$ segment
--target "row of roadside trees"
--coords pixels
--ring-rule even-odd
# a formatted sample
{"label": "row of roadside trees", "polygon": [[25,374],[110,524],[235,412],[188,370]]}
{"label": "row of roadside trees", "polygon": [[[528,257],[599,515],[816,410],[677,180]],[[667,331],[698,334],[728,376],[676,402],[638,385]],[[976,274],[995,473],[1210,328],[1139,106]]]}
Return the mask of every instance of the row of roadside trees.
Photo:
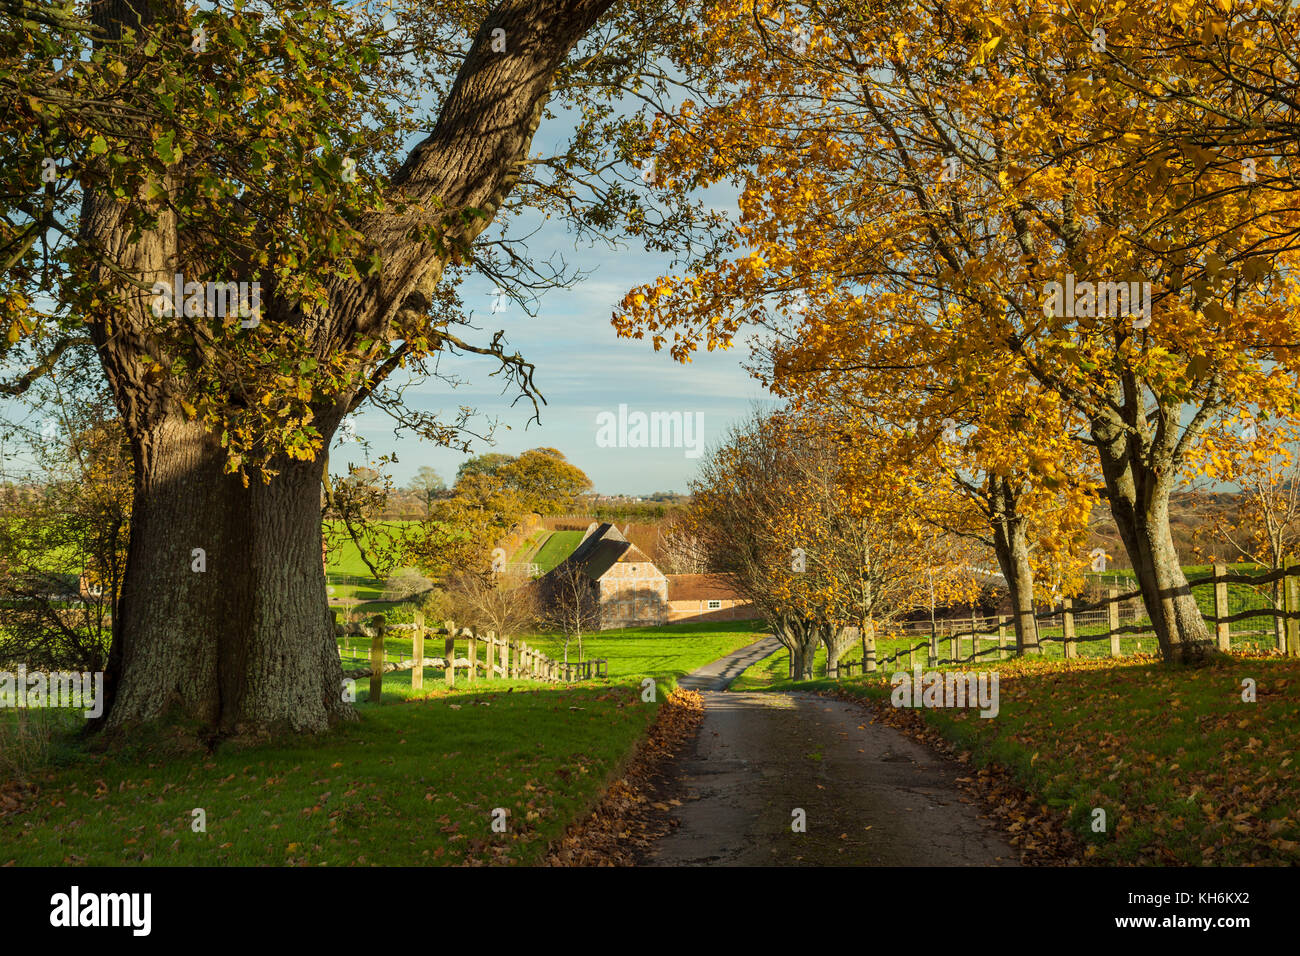
{"label": "row of roadside trees", "polygon": [[843,425],[826,415],[783,411],[771,413],[756,412],[732,428],[702,466],[694,486],[689,526],[703,561],[749,601],[791,654],[792,677],[811,679],[815,656],[823,647],[831,670],[857,637],[866,657],[878,634],[914,611],[956,601],[974,601],[979,589],[981,548],[924,520],[915,505],[920,489],[906,480],[892,481],[887,473],[869,494],[859,484],[860,469],[872,467],[879,448],[850,441]]}
{"label": "row of roadside trees", "polygon": [[1271,3],[1075,7],[1046,2],[990,6],[919,2],[819,5],[811,11],[734,0],[712,6],[700,29],[705,53],[677,66],[695,76],[698,93],[660,120],[649,148],[677,180],[694,188],[725,182],[737,189],[739,214],[718,250],[629,293],[614,320],[624,335],[646,336],[681,359],[758,330],[752,370],[797,410],[834,409],[848,445],[870,443],[877,453],[850,488],[868,497],[898,481],[943,482],[944,492],[917,501],[932,520],[989,539],[1012,592],[1021,647],[1035,644],[1027,615],[1035,587],[1066,593],[1088,560],[1077,533],[1096,502],[1109,506],[1166,661],[1197,661],[1212,646],[1169,533],[1169,496],[1192,475],[1231,480],[1245,462],[1276,455],[1275,430],[1255,426],[1295,419],[1300,320],[1295,275],[1295,71],[1289,60],[1298,33],[1294,7]]}

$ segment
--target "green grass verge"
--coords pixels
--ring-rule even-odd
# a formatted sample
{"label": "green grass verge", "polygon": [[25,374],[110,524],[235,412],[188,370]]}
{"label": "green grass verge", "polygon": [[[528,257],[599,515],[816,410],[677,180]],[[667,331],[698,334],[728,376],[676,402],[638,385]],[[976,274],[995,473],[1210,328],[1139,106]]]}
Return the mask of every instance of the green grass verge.
{"label": "green grass verge", "polygon": [[[327,735],[256,746],[223,745],[210,755],[167,760],[126,754],[111,758],[86,753],[68,736],[55,739],[48,768],[32,775],[41,795],[22,812],[0,817],[0,865],[405,865],[485,862],[534,864],[569,824],[587,812],[643,738],[667,689],[682,675],[755,639],[744,622],[601,633],[587,642],[588,655],[609,657],[611,678],[569,687],[486,680],[446,690],[438,672],[428,668],[423,692],[411,692],[409,673],[385,675],[382,703],[368,702],[367,680],[358,681],[360,722]],[[658,702],[642,704],[639,683],[644,675],[659,680]],[[509,832],[492,832],[493,809],[509,810]],[[196,807],[206,813],[206,833],[191,829]]]}

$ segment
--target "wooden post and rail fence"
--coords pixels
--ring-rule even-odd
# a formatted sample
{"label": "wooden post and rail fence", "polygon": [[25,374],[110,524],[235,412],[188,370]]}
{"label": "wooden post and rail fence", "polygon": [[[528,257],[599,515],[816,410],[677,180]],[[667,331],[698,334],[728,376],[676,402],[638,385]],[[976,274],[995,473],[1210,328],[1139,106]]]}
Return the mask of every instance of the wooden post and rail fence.
{"label": "wooden post and rail fence", "polygon": [[[1275,645],[1289,657],[1300,657],[1300,564],[1289,558],[1280,569],[1260,574],[1234,573],[1216,562],[1209,576],[1189,579],[1188,587],[1213,585],[1213,613],[1205,616],[1218,651],[1229,652],[1233,637],[1275,634],[1275,629],[1232,632],[1232,624],[1260,617],[1284,622]],[[1127,602],[1141,602],[1141,591],[1135,590],[1122,593],[1112,585],[1103,600],[1080,604],[1067,596],[1052,610],[1035,614],[1039,645],[1061,642],[1065,659],[1077,659],[1080,644],[1107,641],[1109,657],[1122,657],[1121,639],[1126,635],[1154,637],[1149,621],[1121,626],[1121,610]],[[988,656],[1002,661],[1015,653],[1012,617],[1006,614],[980,620],[972,609],[969,629],[948,632],[948,657],[940,657],[939,646],[952,621],[928,621],[925,638],[881,659],[873,651],[861,661],[840,662],[830,677],[849,676],[855,670],[871,673],[884,665],[905,660],[907,670],[913,667],[913,655],[924,651],[925,664],[957,664],[977,661]],[[1269,606],[1248,608],[1232,614],[1229,606],[1229,584],[1244,584],[1256,588],[1281,581],[1282,609]],[[1059,635],[1045,635],[1043,626],[1059,619]],[[1077,633],[1082,618],[1098,631],[1087,635]],[[969,641],[970,653],[963,656],[963,643]]]}
{"label": "wooden post and rail fence", "polygon": [[[336,622],[336,634],[346,641],[339,655],[351,650],[346,640],[354,635],[363,638],[358,644],[368,644],[368,667],[344,670],[344,676],[353,679],[370,678],[370,700],[375,703],[381,699],[383,674],[410,669],[412,690],[424,688],[424,668],[442,669],[445,687],[455,688],[459,670],[465,683],[473,684],[479,679],[535,680],[553,683],[576,681],[608,676],[607,660],[602,658],[573,662],[556,661],[522,640],[500,638],[492,631],[480,632],[474,627],[458,627],[451,620],[438,627],[427,627],[423,612],[416,612],[413,624],[388,625],[385,615],[375,615],[366,622],[343,625]],[[410,632],[412,647],[410,655],[390,660],[386,650],[386,639]],[[425,657],[425,639],[441,639],[441,656]]]}

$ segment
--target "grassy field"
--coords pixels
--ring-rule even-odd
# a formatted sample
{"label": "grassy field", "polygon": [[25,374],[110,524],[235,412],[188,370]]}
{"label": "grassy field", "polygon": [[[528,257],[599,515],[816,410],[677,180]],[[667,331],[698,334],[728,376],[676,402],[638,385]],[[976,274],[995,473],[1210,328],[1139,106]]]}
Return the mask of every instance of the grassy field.
{"label": "grassy field", "polygon": [[[497,680],[445,690],[436,671],[426,671],[426,689],[416,698],[407,675],[385,675],[383,703],[371,704],[360,681],[359,722],[322,738],[251,747],[223,746],[210,755],[184,757],[161,763],[144,755],[113,760],[86,753],[67,737],[54,740],[49,767],[31,774],[41,793],[25,812],[0,816],[0,865],[396,865],[536,862],[568,825],[588,811],[644,735],[664,694],[679,676],[749,642],[755,637],[743,622],[697,627],[678,626],[601,634],[587,643],[588,654],[610,659],[610,679],[566,687]],[[658,703],[642,703],[638,684],[643,675],[659,680]],[[497,807],[509,812],[507,833],[493,833],[491,816]],[[206,813],[206,833],[192,830],[196,807]]]}
{"label": "grassy field", "polygon": [[[677,676],[720,658],[764,636],[760,623],[755,621],[674,624],[651,628],[634,628],[594,632],[583,637],[583,658],[605,658],[608,662],[608,681],[615,683],[637,683],[649,675],[665,688],[673,687]],[[345,669],[367,667],[369,639],[351,637],[338,639]],[[554,633],[535,633],[520,636],[527,643],[555,660],[564,660],[563,637]],[[399,633],[385,640],[385,659],[400,660],[412,654],[412,639]],[[384,676],[384,693],[404,694],[409,690],[409,671]],[[426,687],[444,681],[443,670],[424,668]],[[442,638],[437,638],[438,644],[426,643],[426,656],[443,656]],[[577,643],[570,641],[568,660],[579,660]],[[456,656],[463,657],[467,651],[466,641],[456,643]],[[360,698],[365,700],[364,681],[359,684]],[[456,675],[459,682],[465,678],[463,670]]]}
{"label": "grassy field", "polygon": [[570,555],[582,540],[584,531],[554,531],[544,542],[533,560],[540,568],[543,573],[550,571]]}
{"label": "grassy field", "polygon": [[537,529],[528,538],[515,552],[510,558],[511,563],[527,563],[533,561],[533,555],[540,546],[553,532],[546,529]]}
{"label": "grassy field", "polygon": [[[335,527],[330,529],[331,541],[334,545],[328,553],[327,573],[351,576],[369,576],[371,572],[362,560],[357,546],[346,533],[339,522],[335,522]],[[375,524],[383,529],[396,530],[415,523],[407,521],[380,521]]]}
{"label": "grassy field", "polygon": [[[383,593],[383,583],[374,579],[371,572],[362,559],[359,548],[343,530],[341,524],[337,522],[330,532],[331,548],[327,556],[326,574],[330,597],[336,599],[351,599],[364,602],[380,600]],[[414,523],[405,521],[382,521],[375,523],[381,527],[396,530]],[[371,609],[371,613],[377,613],[379,609]]]}

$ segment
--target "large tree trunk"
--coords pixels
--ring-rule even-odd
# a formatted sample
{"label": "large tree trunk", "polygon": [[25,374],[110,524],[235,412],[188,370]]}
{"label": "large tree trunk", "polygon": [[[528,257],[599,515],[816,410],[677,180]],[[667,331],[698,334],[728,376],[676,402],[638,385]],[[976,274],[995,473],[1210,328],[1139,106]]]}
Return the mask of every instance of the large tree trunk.
{"label": "large tree trunk", "polygon": [[1196,662],[1209,655],[1212,646],[1209,632],[1181,567],[1169,524],[1169,500],[1176,468],[1171,460],[1148,460],[1158,453],[1141,449],[1137,437],[1103,420],[1092,426],[1112,514],[1132,565],[1165,662]]}
{"label": "large tree trunk", "polygon": [[1028,536],[1024,518],[1017,511],[1014,492],[1004,479],[990,478],[993,488],[993,514],[991,522],[995,555],[1007,584],[1013,619],[1018,654],[1041,654],[1041,649],[1033,604],[1034,576],[1029,554]]}
{"label": "large tree trunk", "polygon": [[[190,383],[148,370],[191,348],[186,336],[163,336],[145,295],[122,277],[133,276],[147,289],[159,278],[169,279],[186,261],[184,228],[164,200],[155,197],[156,225],[142,232],[133,227],[129,206],[147,204],[140,196],[125,202],[103,185],[91,184],[83,197],[80,249],[94,251],[74,267],[95,271],[105,293],[86,318],[131,442],[137,471],[129,553],[110,661],[108,711],[96,726],[115,735],[145,723],[166,720],[185,722],[200,736],[322,730],[355,714],[342,700],[341,671],[329,617],[320,555],[319,462],[273,461],[280,474],[266,485],[253,473],[248,488],[222,472],[224,449],[179,413]],[[389,186],[391,205],[361,217],[365,246],[381,255],[382,273],[360,281],[334,275],[327,308],[310,317],[271,291],[263,303],[263,321],[307,338],[319,357],[343,355],[364,340],[387,341],[395,320],[424,321],[450,250],[471,244],[515,186],[555,78],[568,52],[610,6],[613,0],[510,0],[487,13],[430,135],[413,149]],[[94,0],[93,19],[109,38],[177,13],[179,7],[156,0]],[[326,446],[349,396],[326,397],[314,412]],[[506,51],[492,50],[491,33],[499,27],[510,37]],[[202,549],[206,570],[194,570],[195,549]]]}
{"label": "large tree trunk", "polygon": [[238,479],[223,473],[224,451],[196,425],[168,418],[132,443],[136,453],[135,506],[125,581],[107,682],[108,703],[101,728],[116,734],[144,723],[161,720],[195,724],[199,735],[250,736],[281,731],[318,731],[355,716],[342,696],[342,673],[328,607],[320,551],[319,474],[315,462],[279,463],[283,473],[270,484],[253,483],[246,490]]}
{"label": "large tree trunk", "polygon": [[826,676],[829,678],[837,677],[838,673],[839,659],[841,655],[841,650],[837,640],[829,637],[830,631],[828,628],[825,633],[829,636],[824,641],[827,653],[826,670]]}
{"label": "large tree trunk", "polygon": [[270,483],[253,483],[250,488],[251,560],[254,582],[247,654],[232,647],[229,682],[223,687],[227,701],[222,723],[237,734],[289,731],[318,732],[355,715],[342,696],[342,669],[327,599],[326,583],[320,555],[321,529],[318,462],[280,461],[280,474]]}
{"label": "large tree trunk", "polygon": [[[135,468],[133,512],[126,568],[106,682],[108,705],[100,724],[114,730],[165,717],[193,721],[210,728],[218,722],[222,708],[220,664],[223,652],[245,634],[251,581],[244,574],[248,553],[247,521],[239,506],[243,491],[237,480],[223,474],[224,453],[199,426],[168,417],[132,441]],[[196,571],[195,549],[202,549],[206,570]]]}

